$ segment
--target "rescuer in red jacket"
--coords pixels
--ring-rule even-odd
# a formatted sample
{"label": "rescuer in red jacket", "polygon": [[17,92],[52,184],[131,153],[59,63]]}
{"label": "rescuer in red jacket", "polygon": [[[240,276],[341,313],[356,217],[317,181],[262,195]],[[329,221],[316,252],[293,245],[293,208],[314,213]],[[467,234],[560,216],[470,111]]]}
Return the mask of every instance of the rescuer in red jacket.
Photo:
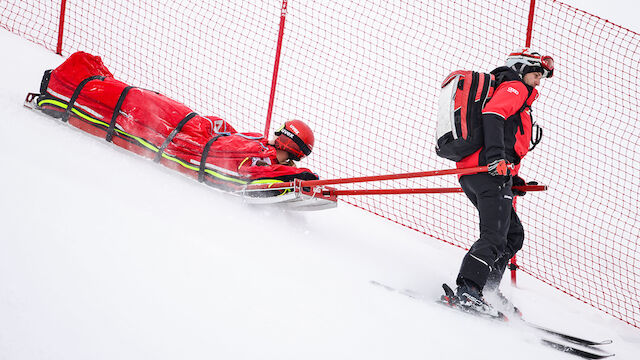
{"label": "rescuer in red jacket", "polygon": [[457,168],[463,168],[488,165],[489,172],[461,176],[459,181],[464,192],[479,212],[480,236],[465,255],[456,281],[457,285],[456,293],[461,305],[474,311],[498,313],[495,309],[483,299],[483,290],[496,292],[504,307],[513,310],[513,305],[497,290],[508,261],[522,246],[524,238],[524,229],[513,207],[513,195],[524,195],[523,192],[512,191],[512,185],[524,185],[525,181],[518,176],[520,162],[530,149],[530,144],[536,145],[540,140],[541,131],[532,123],[531,106],[538,96],[536,88],[542,79],[553,77],[553,58],[538,54],[527,49],[511,53],[508,57],[505,66],[496,68],[492,72],[496,77],[496,89],[493,96],[482,109],[482,118],[484,137],[484,144],[481,149],[457,163]]}

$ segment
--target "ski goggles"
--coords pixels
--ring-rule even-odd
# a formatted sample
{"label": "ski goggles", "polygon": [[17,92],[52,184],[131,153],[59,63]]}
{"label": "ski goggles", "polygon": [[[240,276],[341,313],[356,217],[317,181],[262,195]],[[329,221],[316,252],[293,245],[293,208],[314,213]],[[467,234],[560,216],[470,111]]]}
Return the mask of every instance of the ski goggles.
{"label": "ski goggles", "polygon": [[[282,149],[288,152],[291,157],[294,161],[299,161],[303,158],[307,156],[311,153],[311,149],[304,142],[301,138],[292,132],[287,129],[286,124],[273,133],[277,136],[283,135],[290,139],[297,145],[299,150],[290,148],[286,148]],[[298,154],[292,153],[293,149]]]}
{"label": "ski goggles", "polygon": [[544,71],[543,73],[543,77],[547,78],[551,78],[553,75],[554,65],[554,61],[552,57],[550,56],[541,56],[540,58],[540,62],[542,67]]}
{"label": "ski goggles", "polygon": [[550,78],[553,76],[554,66],[554,59],[550,56],[543,56],[536,53],[528,53],[523,52],[519,53],[513,53],[509,56],[515,56],[519,57],[524,60],[530,66],[540,66],[542,69],[542,73],[544,78]]}

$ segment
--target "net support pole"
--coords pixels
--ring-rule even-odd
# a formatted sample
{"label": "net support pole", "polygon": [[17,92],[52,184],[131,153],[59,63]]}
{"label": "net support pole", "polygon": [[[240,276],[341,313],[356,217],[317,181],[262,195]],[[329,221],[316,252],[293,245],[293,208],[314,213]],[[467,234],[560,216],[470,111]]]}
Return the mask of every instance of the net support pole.
{"label": "net support pole", "polygon": [[516,273],[518,266],[517,267],[517,262],[516,255],[514,255],[510,260],[509,268],[510,270],[510,277],[512,286],[516,287],[517,286],[517,282]]}
{"label": "net support pole", "polygon": [[525,45],[528,49],[531,45],[531,42],[533,26],[534,15],[535,5],[535,0],[530,0],[530,5],[528,21],[526,37]]}
{"label": "net support pole", "polygon": [[[516,272],[518,268],[517,263],[516,254],[514,254],[510,260],[508,266],[508,267],[510,271],[510,275],[511,285],[514,287],[518,286],[517,285],[517,276]],[[517,201],[518,197],[514,195],[512,203],[513,210],[517,213]]]}
{"label": "net support pole", "polygon": [[275,95],[280,58],[282,44],[284,28],[287,11],[287,0],[283,0],[279,28],[278,40],[277,44],[271,88],[270,93],[266,123],[264,133],[264,137],[268,139],[273,108]]}
{"label": "net support pole", "polygon": [[[525,47],[529,48],[531,45],[535,7],[535,0],[530,0],[530,4],[528,20],[527,30],[526,34]],[[510,278],[512,286],[517,286],[517,276],[516,272],[518,268],[517,263],[516,255],[514,254],[510,261],[509,266],[510,274]],[[513,205],[515,210],[516,203],[514,197],[514,201]]]}
{"label": "net support pole", "polygon": [[57,41],[56,54],[62,55],[61,54],[62,48],[63,34],[65,17],[66,5],[66,0],[61,0],[61,4],[59,20],[58,40]]}

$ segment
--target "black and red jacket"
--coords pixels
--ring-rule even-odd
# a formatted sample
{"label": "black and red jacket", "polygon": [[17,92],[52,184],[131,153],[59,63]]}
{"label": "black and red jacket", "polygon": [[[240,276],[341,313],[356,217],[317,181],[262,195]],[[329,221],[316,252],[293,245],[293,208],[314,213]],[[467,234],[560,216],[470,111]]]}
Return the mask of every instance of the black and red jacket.
{"label": "black and red jacket", "polygon": [[482,119],[484,138],[484,144],[482,148],[456,163],[458,168],[466,168],[486,165],[495,160],[504,159],[511,163],[516,165],[511,175],[517,175],[521,159],[528,153],[531,140],[532,128],[531,106],[538,96],[537,90],[526,84],[515,71],[507,67],[499,67],[490,72],[496,76],[496,89],[492,97],[482,110]]}

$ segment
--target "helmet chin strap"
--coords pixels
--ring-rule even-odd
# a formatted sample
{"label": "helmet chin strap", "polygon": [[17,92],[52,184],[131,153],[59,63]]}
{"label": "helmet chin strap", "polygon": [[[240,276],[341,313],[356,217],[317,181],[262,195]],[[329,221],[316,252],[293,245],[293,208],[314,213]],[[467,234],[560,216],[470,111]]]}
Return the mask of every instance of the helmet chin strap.
{"label": "helmet chin strap", "polygon": [[291,161],[289,153],[285,151],[280,149],[276,149],[276,157],[279,164],[287,164]]}
{"label": "helmet chin strap", "polygon": [[[523,79],[524,76],[522,70],[524,66],[524,64],[520,63],[519,63],[512,65],[510,68],[514,70],[518,74],[521,79]],[[519,64],[519,68],[518,66]]]}
{"label": "helmet chin strap", "polygon": [[[510,68],[517,72],[520,78],[523,79],[526,74],[524,74],[524,70],[526,66],[532,66],[530,65],[526,65],[522,63],[518,63],[511,66]],[[533,72],[540,72],[544,75],[542,76],[545,77],[544,74],[545,74],[544,69],[540,68],[541,71],[530,71]],[[519,69],[518,67],[519,65]]]}

